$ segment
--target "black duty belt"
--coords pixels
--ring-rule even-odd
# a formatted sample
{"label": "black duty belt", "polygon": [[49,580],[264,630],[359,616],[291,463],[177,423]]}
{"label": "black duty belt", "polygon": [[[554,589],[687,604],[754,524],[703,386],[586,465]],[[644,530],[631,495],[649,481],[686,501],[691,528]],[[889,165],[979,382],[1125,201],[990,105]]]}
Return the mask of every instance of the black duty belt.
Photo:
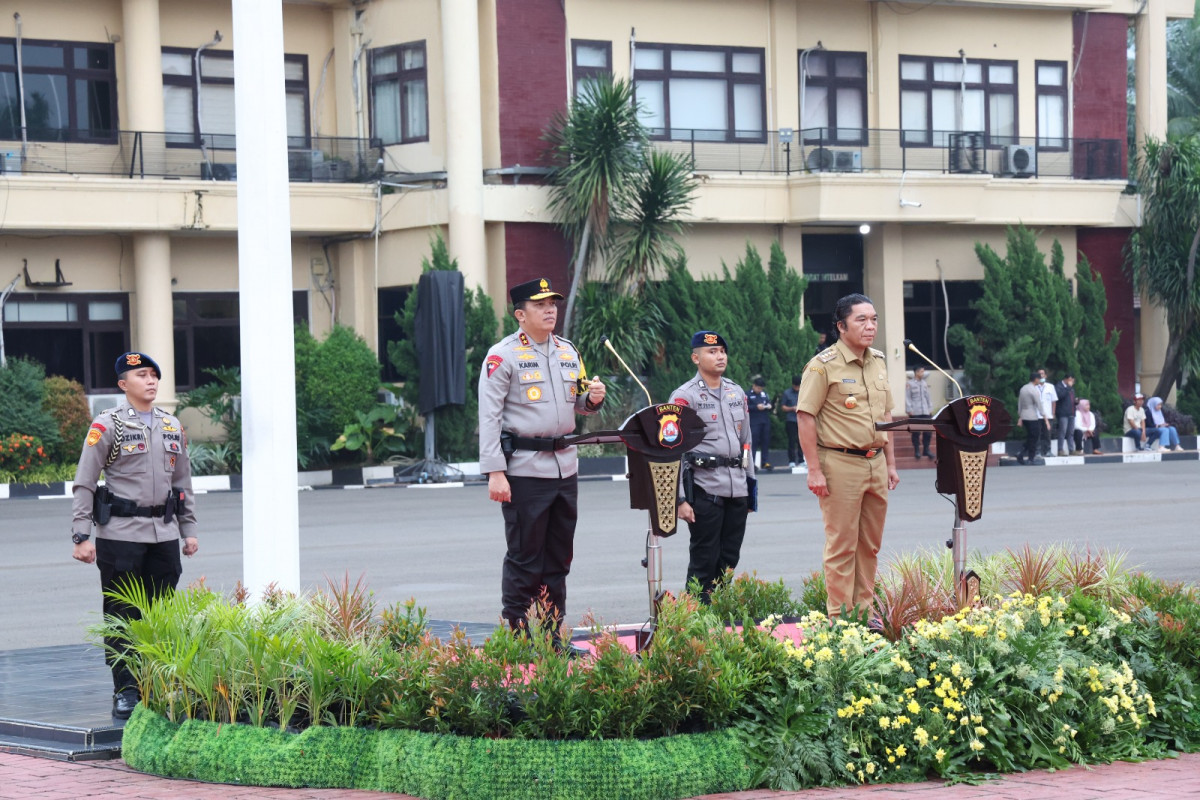
{"label": "black duty belt", "polygon": [[165,505],[158,505],[150,507],[137,506],[131,503],[125,504],[113,503],[112,516],[131,517],[145,517],[152,518],[163,517],[165,513]]}
{"label": "black duty belt", "polygon": [[554,451],[566,449],[569,445],[565,443],[564,437],[527,437],[506,433],[514,450],[543,451]]}
{"label": "black duty belt", "polygon": [[729,457],[716,455],[689,453],[685,457],[690,465],[695,468],[708,469],[714,469],[718,467],[742,467],[742,461],[740,457]]}
{"label": "black duty belt", "polygon": [[883,452],[883,448],[873,448],[865,450],[839,447],[829,447],[824,445],[820,445],[821,449],[831,450],[869,459],[873,458]]}

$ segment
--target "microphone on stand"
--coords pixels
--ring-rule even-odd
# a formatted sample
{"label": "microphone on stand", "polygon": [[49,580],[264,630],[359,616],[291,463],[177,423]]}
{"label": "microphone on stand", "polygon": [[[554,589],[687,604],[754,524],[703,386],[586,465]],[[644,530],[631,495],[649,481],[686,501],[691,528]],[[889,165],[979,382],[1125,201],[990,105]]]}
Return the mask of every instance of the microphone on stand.
{"label": "microphone on stand", "polygon": [[616,358],[630,376],[645,393],[649,405],[655,405],[648,390],[613,347],[608,337],[605,335],[601,337],[601,342]]}
{"label": "microphone on stand", "polygon": [[965,396],[961,386],[955,378],[930,359],[918,349],[916,348],[911,339],[905,339],[903,342],[905,348],[915,353],[932,366],[954,384],[961,398]]}

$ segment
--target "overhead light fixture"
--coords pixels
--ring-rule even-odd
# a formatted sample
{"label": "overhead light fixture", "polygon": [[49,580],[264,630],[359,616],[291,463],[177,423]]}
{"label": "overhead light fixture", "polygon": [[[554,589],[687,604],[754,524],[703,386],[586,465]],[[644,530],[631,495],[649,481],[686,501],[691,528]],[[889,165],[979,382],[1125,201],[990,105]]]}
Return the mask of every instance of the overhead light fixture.
{"label": "overhead light fixture", "polygon": [[869,234],[871,230],[871,225],[864,223],[859,226],[859,233],[863,235]]}

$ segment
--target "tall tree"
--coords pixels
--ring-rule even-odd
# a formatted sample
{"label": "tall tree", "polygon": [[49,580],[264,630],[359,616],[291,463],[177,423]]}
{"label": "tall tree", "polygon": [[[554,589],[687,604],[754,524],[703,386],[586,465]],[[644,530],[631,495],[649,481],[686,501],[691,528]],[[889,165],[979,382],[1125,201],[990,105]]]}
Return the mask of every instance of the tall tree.
{"label": "tall tree", "polygon": [[[485,356],[496,336],[497,322],[491,301],[480,287],[464,292],[465,353],[467,389],[465,405],[438,409],[436,430],[438,455],[447,460],[473,460],[477,455],[477,420],[478,396],[474,388]],[[404,339],[387,343],[388,356],[397,370],[406,379],[399,395],[413,407],[417,407],[421,379],[415,341],[415,323],[418,294],[415,290],[409,294],[401,311],[396,313],[396,320],[404,334]],[[441,270],[458,270],[457,260],[450,257],[444,237],[438,232],[431,238],[431,256],[422,259],[422,271]],[[415,452],[423,452],[423,431],[420,442],[416,443]]]}
{"label": "tall tree", "polygon": [[636,294],[648,279],[664,270],[668,262],[682,251],[673,237],[682,231],[681,215],[689,207],[694,186],[690,162],[685,156],[650,149],[647,131],[639,121],[631,83],[605,75],[584,82],[565,114],[556,115],[544,136],[549,145],[548,160],[552,168],[550,207],[557,222],[574,245],[573,266],[563,329],[572,334],[579,287],[585,282],[591,265],[602,258],[608,263],[608,281]]}
{"label": "tall tree", "polygon": [[1148,138],[1136,158],[1135,171],[1138,188],[1143,197],[1142,224],[1133,230],[1126,248],[1125,267],[1136,288],[1166,312],[1169,338],[1159,381],[1152,394],[1166,398],[1181,376],[1185,354],[1196,351],[1197,313],[1200,308],[1200,290],[1195,279],[1197,251],[1200,246],[1200,134],[1164,141]]}
{"label": "tall tree", "polygon": [[1017,393],[1033,368],[1045,367],[1056,375],[1079,370],[1075,344],[1082,316],[1063,273],[1063,251],[1057,241],[1053,244],[1049,266],[1037,245],[1035,232],[1022,226],[1008,229],[1005,257],[1001,257],[987,244],[977,243],[974,249],[984,268],[983,296],[972,305],[976,313],[975,326],[953,325],[949,332],[950,341],[964,347],[964,372],[971,390],[1000,398],[1012,411],[1016,409]]}
{"label": "tall tree", "polygon": [[1076,396],[1090,399],[1093,410],[1114,426],[1121,417],[1122,405],[1118,390],[1118,362],[1115,352],[1121,334],[1117,329],[1106,330],[1104,320],[1107,309],[1107,298],[1101,275],[1092,269],[1088,260],[1083,256],[1077,267],[1076,277],[1078,305],[1081,311],[1076,349],[1080,371],[1077,375]]}

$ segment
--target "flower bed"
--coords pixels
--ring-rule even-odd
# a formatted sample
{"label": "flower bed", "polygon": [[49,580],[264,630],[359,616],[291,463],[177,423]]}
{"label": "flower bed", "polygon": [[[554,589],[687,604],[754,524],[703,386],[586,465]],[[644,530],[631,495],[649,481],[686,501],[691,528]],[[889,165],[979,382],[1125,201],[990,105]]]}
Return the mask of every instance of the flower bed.
{"label": "flower bed", "polygon": [[[364,586],[344,583],[306,599],[273,595],[251,609],[195,587],[146,609],[141,620],[107,625],[133,643],[130,662],[145,699],[126,731],[125,758],[135,769],[214,781],[384,789],[428,797],[682,797],[759,786],[778,788],[965,777],[977,773],[1158,757],[1200,742],[1200,714],[1194,704],[1200,660],[1200,607],[1195,589],[1104,573],[1122,562],[1109,556],[1051,557],[1028,550],[1010,555],[1011,566],[976,564],[989,582],[1011,588],[1028,579],[1046,588],[1043,594],[1016,592],[954,614],[938,614],[939,597],[928,598],[917,618],[891,628],[915,606],[908,585],[940,597],[941,559],[908,561],[881,584],[878,607],[888,638],[852,621],[831,622],[812,610],[800,622],[807,635],[800,643],[771,636],[772,621],[738,630],[725,627],[731,614],[760,619],[765,604],[795,612],[818,600],[819,580],[807,585],[799,602],[781,595],[781,586],[742,576],[717,591],[709,608],[686,596],[664,602],[654,646],[638,658],[597,625],[594,657],[572,661],[556,652],[549,634],[522,639],[502,628],[477,648],[460,634],[443,643],[429,637],[414,602],[375,613]],[[1064,576],[1074,576],[1075,592],[1062,594]]]}

